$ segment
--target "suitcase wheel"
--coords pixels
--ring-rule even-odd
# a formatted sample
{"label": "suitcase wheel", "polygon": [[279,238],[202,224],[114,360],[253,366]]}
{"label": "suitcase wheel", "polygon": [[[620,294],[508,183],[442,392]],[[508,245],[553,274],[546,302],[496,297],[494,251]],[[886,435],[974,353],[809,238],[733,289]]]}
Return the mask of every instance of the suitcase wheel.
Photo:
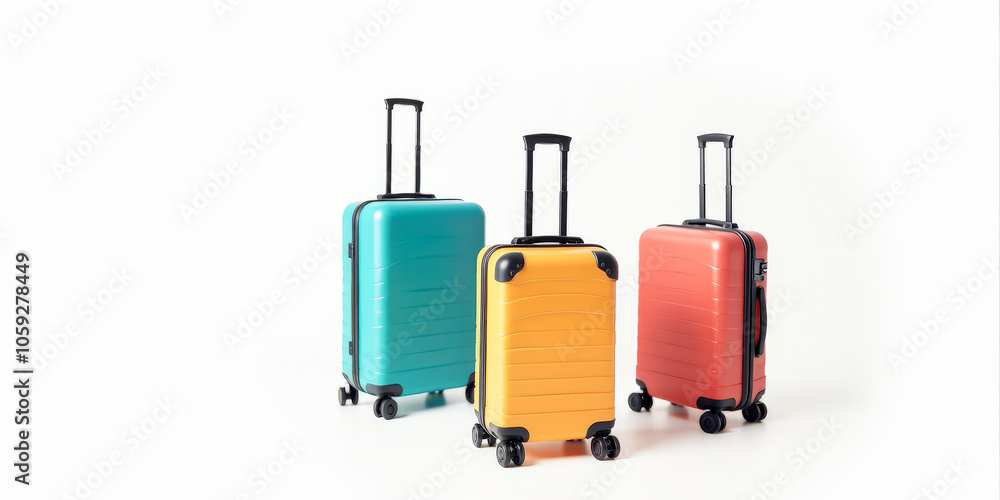
{"label": "suitcase wheel", "polygon": [[757,403],[742,410],[743,418],[749,423],[759,422],[765,418],[767,414],[767,406],[763,403]]}
{"label": "suitcase wheel", "polygon": [[386,420],[390,420],[395,417],[398,409],[397,403],[389,396],[379,396],[373,405],[373,412],[376,417],[385,419]]}
{"label": "suitcase wheel", "polygon": [[652,407],[653,399],[648,393],[640,392],[630,394],[628,401],[629,408],[633,411],[640,412],[644,409],[648,411]]}
{"label": "suitcase wheel", "polygon": [[476,423],[472,429],[472,443],[477,448],[482,448],[484,438],[489,446],[492,447],[496,445],[496,438],[485,430],[480,424]]}
{"label": "suitcase wheel", "polygon": [[475,386],[473,382],[467,385],[465,392],[465,397],[469,404],[473,404],[474,400],[474,392]]}
{"label": "suitcase wheel", "polygon": [[591,442],[591,449],[593,456],[599,460],[613,459],[619,456],[621,450],[618,438],[612,435],[608,435],[606,436],[595,436]]}
{"label": "suitcase wheel", "polygon": [[707,433],[712,434],[720,432],[726,428],[726,416],[720,412],[707,411],[700,417],[699,422],[702,430]]}
{"label": "suitcase wheel", "polygon": [[338,399],[340,405],[345,406],[348,400],[349,401],[356,406],[359,396],[358,390],[353,387],[346,388],[342,387],[339,388]]}
{"label": "suitcase wheel", "polygon": [[497,444],[496,451],[497,462],[504,468],[510,467],[512,465],[519,466],[524,463],[525,453],[523,443],[515,441],[503,441]]}

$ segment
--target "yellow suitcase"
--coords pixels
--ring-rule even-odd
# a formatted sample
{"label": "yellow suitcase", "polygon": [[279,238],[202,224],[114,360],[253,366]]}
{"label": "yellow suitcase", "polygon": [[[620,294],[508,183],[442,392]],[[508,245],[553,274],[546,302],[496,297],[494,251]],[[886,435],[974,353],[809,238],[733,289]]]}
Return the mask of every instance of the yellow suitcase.
{"label": "yellow suitcase", "polygon": [[[553,134],[537,134],[524,137],[527,159],[527,184],[525,202],[525,237],[514,238],[510,245],[495,245],[483,249],[478,255],[476,363],[474,405],[477,421],[472,430],[473,445],[481,447],[484,440],[495,447],[500,466],[521,465],[525,459],[524,442],[591,439],[591,452],[600,460],[618,457],[621,444],[610,432],[614,424],[615,288],[618,272],[616,259],[601,246],[584,243],[580,238],[566,236],[567,170],[570,137]],[[533,152],[536,144],[559,144],[561,153],[560,236],[531,236]]]}

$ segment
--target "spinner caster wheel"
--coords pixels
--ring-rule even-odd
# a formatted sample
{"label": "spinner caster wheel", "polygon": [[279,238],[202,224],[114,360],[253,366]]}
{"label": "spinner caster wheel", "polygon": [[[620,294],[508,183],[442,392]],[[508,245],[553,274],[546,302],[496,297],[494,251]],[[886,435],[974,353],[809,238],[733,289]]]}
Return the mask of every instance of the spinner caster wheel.
{"label": "spinner caster wheel", "polygon": [[653,404],[653,398],[647,393],[642,393],[642,408],[648,411],[650,410]]}
{"label": "spinner caster wheel", "polygon": [[631,410],[635,412],[640,412],[643,408],[643,394],[637,392],[629,395],[628,400],[628,405]]}
{"label": "spinner caster wheel", "polygon": [[473,382],[467,385],[465,392],[465,398],[469,404],[473,404],[474,400],[474,392],[475,386]]}
{"label": "spinner caster wheel", "polygon": [[707,433],[712,434],[722,431],[726,425],[726,418],[720,411],[719,413],[710,411],[707,411],[701,415],[699,422],[702,430]]}
{"label": "spinner caster wheel", "polygon": [[496,458],[501,467],[508,468],[513,462],[513,457],[516,452],[514,449],[513,443],[509,441],[500,441],[496,447]]}
{"label": "spinner caster wheel", "polygon": [[348,394],[350,400],[353,405],[357,405],[359,398],[359,391],[355,388],[350,386]]}
{"label": "spinner caster wheel", "polygon": [[749,423],[759,422],[765,418],[767,413],[766,405],[762,403],[757,403],[742,410],[743,418]]}
{"label": "spinner caster wheel", "polygon": [[495,438],[493,438],[479,423],[475,423],[472,429],[472,444],[477,448],[481,448],[485,438],[489,444],[490,441],[495,442]]}
{"label": "spinner caster wheel", "polygon": [[341,406],[345,406],[348,399],[348,392],[342,387],[340,387],[338,393],[338,401],[340,405]]}
{"label": "spinner caster wheel", "polygon": [[379,413],[382,418],[386,420],[391,420],[396,416],[398,407],[396,402],[389,397],[386,397],[380,401],[379,406]]}
{"label": "spinner caster wheel", "polygon": [[599,460],[613,459],[619,456],[621,449],[619,439],[611,434],[606,436],[595,436],[591,442],[591,451],[595,458]]}

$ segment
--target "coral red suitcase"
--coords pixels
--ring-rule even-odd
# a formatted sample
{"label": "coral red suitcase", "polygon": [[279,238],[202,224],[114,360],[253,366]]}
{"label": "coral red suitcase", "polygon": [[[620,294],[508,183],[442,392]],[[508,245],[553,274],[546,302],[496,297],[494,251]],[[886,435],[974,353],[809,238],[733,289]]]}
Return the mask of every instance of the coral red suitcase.
{"label": "coral red suitcase", "polygon": [[[634,411],[651,408],[653,396],[680,405],[706,410],[700,418],[701,429],[708,433],[717,433],[726,427],[725,411],[741,410],[747,422],[758,422],[766,416],[767,408],[760,401],[765,389],[765,363],[767,242],[759,232],[741,230],[732,220],[731,162],[733,135],[707,134],[698,137],[700,153],[700,217],[675,225],[666,224],[646,230],[640,238],[639,263],[644,279],[640,280],[638,295],[638,333],[636,381],[642,391],[629,395],[629,407]],[[705,146],[711,142],[720,142],[726,147],[726,220],[706,219],[705,186]]]}

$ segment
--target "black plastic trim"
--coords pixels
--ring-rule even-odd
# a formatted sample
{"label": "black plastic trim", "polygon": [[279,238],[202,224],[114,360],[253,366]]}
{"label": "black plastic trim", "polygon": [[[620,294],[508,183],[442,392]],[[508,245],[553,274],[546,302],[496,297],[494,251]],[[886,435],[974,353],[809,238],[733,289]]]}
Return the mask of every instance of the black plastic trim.
{"label": "black plastic trim", "polygon": [[388,193],[386,194],[381,194],[377,196],[377,200],[402,199],[431,199],[435,198],[435,195],[427,193]]}
{"label": "black plastic trim", "polygon": [[730,398],[723,400],[719,400],[702,397],[699,397],[696,401],[697,408],[706,410],[721,411],[731,411],[736,410],[736,402],[734,398]]}
{"label": "black plastic trim", "polygon": [[617,280],[619,276],[618,264],[616,258],[609,252],[601,250],[595,250],[593,253],[595,257],[598,268],[607,275],[610,279]]}
{"label": "black plastic trim", "polygon": [[511,252],[504,255],[497,260],[494,278],[497,282],[510,282],[524,267],[525,263],[523,254],[520,252]]}
{"label": "black plastic trim", "polygon": [[402,386],[398,384],[393,384],[381,386],[379,385],[366,384],[365,389],[367,393],[379,396],[389,395],[390,396],[399,396],[402,394],[403,390]]}
{"label": "black plastic trim", "polygon": [[610,435],[611,431],[615,424],[615,420],[610,420],[612,421],[598,422],[591,425],[588,429],[587,433],[585,437],[589,438],[597,436],[603,436]]}
{"label": "black plastic trim", "polygon": [[492,423],[488,425],[490,433],[497,437],[498,441],[508,441],[527,442],[529,439],[529,434],[528,430],[522,427],[509,427],[511,428],[498,427]]}
{"label": "black plastic trim", "polygon": [[636,384],[640,387],[640,390],[644,393],[648,394],[647,386],[646,385],[642,380],[636,379],[635,380]]}

